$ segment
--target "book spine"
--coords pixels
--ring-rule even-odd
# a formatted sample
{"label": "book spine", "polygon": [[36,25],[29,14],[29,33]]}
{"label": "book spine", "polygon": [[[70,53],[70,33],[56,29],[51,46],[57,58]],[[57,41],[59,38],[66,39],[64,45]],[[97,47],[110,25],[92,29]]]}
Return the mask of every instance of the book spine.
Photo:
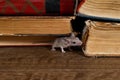
{"label": "book spine", "polygon": [[0,0],[0,15],[66,15],[70,16],[73,15],[74,7],[74,0]]}

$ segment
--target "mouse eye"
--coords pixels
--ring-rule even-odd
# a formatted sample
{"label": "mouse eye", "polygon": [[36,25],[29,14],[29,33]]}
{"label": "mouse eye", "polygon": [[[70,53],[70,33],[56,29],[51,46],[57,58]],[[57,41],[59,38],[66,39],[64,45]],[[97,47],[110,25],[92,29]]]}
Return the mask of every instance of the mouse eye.
{"label": "mouse eye", "polygon": [[72,42],[74,44],[77,42]]}

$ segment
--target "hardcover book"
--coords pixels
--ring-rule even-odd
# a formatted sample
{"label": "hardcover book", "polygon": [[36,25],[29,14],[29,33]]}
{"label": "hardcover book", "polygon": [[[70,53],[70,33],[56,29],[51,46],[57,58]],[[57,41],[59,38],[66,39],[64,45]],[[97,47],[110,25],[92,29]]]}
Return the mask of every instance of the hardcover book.
{"label": "hardcover book", "polygon": [[72,30],[71,26],[70,21],[72,17],[68,16],[67,17],[63,16],[65,17],[59,16],[55,17],[51,16],[21,16],[8,17],[2,16],[4,17],[0,17],[0,46],[9,46],[14,45],[14,46],[31,45],[50,45],[55,39],[56,38],[60,36],[70,35],[68,34],[70,34]]}
{"label": "hardcover book", "polygon": [[73,15],[74,11],[74,7],[75,1],[73,0],[0,0],[0,15],[19,15],[17,16],[22,15],[28,15],[26,16],[31,15],[36,15],[34,16],[38,15],[42,15],[40,16],[46,15],[44,16],[48,15],[47,16],[53,15],[51,16],[57,15],[61,15],[61,16],[65,15],[69,16]]}
{"label": "hardcover book", "polygon": [[120,5],[120,0],[81,0],[81,1],[78,7],[78,16],[90,18],[89,19],[107,20],[108,21],[119,21],[120,23],[120,7],[119,9]]}
{"label": "hardcover book", "polygon": [[120,23],[110,22],[106,22],[92,21],[88,20],[87,22],[86,20],[86,25],[83,31],[82,42],[83,40],[83,52],[84,50],[85,55],[90,56],[120,56]]}

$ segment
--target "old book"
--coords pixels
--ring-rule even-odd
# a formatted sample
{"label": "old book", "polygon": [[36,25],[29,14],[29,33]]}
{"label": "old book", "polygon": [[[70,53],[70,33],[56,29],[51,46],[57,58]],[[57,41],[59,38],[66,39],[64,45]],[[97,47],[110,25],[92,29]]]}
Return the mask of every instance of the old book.
{"label": "old book", "polygon": [[34,16],[38,15],[42,15],[41,16],[45,15],[49,16],[47,15],[53,15],[51,16],[58,15],[62,15],[60,16],[66,15],[68,16],[73,15],[74,11],[74,7],[75,1],[73,0],[0,0],[0,15],[19,15],[17,16],[22,15],[28,15],[26,16],[31,15],[36,15]]}
{"label": "old book", "polygon": [[120,5],[120,0],[82,0],[80,4],[79,5],[78,11],[78,15],[82,17],[86,17],[90,19],[98,19],[105,20],[116,21],[120,21],[120,7],[119,9]]}
{"label": "old book", "polygon": [[39,16],[22,16],[7,17],[3,16],[5,17],[0,17],[0,39],[1,37],[0,44],[1,46],[8,45],[41,45],[45,43],[45,44],[47,43],[51,43],[56,38],[59,36],[62,36],[70,34],[72,30],[71,29],[71,25],[70,23],[71,17],[64,17],[60,16],[56,17],[44,16],[45,17]]}
{"label": "old book", "polygon": [[92,21],[88,20],[90,21],[86,21],[86,26],[83,31],[82,42],[83,40],[83,50],[85,54],[85,55],[90,56],[120,56],[120,36],[119,38],[120,34],[120,23],[110,22],[104,22]]}

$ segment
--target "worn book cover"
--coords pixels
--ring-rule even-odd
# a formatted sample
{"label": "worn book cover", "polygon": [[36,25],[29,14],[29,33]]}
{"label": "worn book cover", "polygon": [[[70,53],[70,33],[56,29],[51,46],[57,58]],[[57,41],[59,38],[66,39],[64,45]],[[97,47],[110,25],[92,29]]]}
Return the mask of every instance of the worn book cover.
{"label": "worn book cover", "polygon": [[74,9],[75,1],[73,0],[0,0],[0,15],[42,15],[40,16],[46,15],[50,16],[50,15],[54,16],[55,15],[66,15],[68,16],[73,15],[74,11]]}
{"label": "worn book cover", "polygon": [[86,25],[83,31],[82,42],[83,40],[83,50],[85,54],[85,55],[90,56],[120,56],[120,36],[119,38],[120,34],[120,23],[111,22],[107,22],[91,21],[86,21]]}
{"label": "worn book cover", "polygon": [[78,16],[90,18],[89,19],[103,20],[112,21],[120,21],[120,7],[119,9],[120,5],[120,0],[81,0],[81,1],[78,7]]}

